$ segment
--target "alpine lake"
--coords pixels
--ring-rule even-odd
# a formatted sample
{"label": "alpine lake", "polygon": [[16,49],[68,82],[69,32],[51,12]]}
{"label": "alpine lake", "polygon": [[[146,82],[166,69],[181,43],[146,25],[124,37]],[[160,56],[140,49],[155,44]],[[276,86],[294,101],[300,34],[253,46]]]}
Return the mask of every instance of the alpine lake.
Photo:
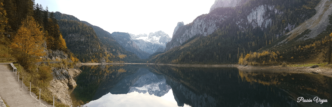
{"label": "alpine lake", "polygon": [[259,71],[247,70],[243,71],[232,67],[215,67],[211,68],[205,67],[184,67],[145,65],[98,65],[94,66],[81,66],[82,73],[76,77],[77,87],[73,90],[71,95],[74,104],[90,107],[181,107],[257,107],[332,107],[332,78],[317,74],[303,73],[288,73],[287,71],[275,72],[261,70]]}

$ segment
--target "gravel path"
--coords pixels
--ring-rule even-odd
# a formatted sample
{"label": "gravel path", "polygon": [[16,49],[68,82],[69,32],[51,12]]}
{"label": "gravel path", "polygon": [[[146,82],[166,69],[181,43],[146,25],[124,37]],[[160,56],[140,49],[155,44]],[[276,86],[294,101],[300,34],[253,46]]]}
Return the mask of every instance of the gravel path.
{"label": "gravel path", "polygon": [[[3,65],[0,64],[0,95],[3,100],[5,100],[9,107],[41,107],[39,102],[31,96],[30,96],[29,92],[27,88],[22,88],[21,84],[22,83],[18,82],[17,77],[11,70],[8,65],[9,64]],[[1,102],[0,104],[1,106]]]}

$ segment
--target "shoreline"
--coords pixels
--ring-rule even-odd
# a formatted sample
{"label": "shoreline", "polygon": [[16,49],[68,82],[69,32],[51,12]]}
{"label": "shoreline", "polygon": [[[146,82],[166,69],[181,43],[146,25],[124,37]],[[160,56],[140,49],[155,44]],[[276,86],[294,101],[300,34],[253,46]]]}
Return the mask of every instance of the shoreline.
{"label": "shoreline", "polygon": [[239,65],[237,68],[240,70],[242,70],[251,72],[252,70],[256,71],[260,71],[264,72],[264,71],[268,70],[272,72],[279,72],[296,73],[302,73],[317,74],[327,76],[332,78],[332,70],[331,68],[323,67],[312,68],[310,67],[290,67],[274,66],[245,66]]}
{"label": "shoreline", "polygon": [[164,66],[168,66],[183,67],[237,67],[240,65],[236,64],[170,64],[154,63],[81,63],[81,66],[87,66],[102,65],[151,65]]}
{"label": "shoreline", "polygon": [[303,73],[318,74],[330,77],[332,77],[332,70],[331,68],[323,67],[312,68],[308,67],[283,67],[279,65],[277,66],[246,66],[235,64],[170,64],[152,63],[81,63],[81,66],[85,66],[104,65],[150,65],[165,66],[184,67],[216,67],[214,68],[221,67],[234,67],[240,69],[238,70],[252,71],[250,70],[260,71],[269,70],[275,72],[280,72],[297,73]]}

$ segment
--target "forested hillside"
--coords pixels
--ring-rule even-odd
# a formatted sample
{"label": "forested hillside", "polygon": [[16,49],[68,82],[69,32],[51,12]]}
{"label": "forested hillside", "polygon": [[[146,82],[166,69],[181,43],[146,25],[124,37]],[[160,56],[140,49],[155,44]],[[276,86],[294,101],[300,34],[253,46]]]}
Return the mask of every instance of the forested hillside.
{"label": "forested hillside", "polygon": [[78,61],[71,52],[67,49],[67,45],[60,32],[59,27],[57,21],[53,18],[52,13],[49,17],[49,12],[40,5],[34,3],[34,1],[28,0],[20,0],[22,1],[14,0],[1,0],[1,28],[0,45],[2,45],[2,53],[1,57],[7,58],[12,56],[14,60],[15,59],[26,68],[34,66],[33,62],[45,60],[47,59],[40,59],[40,57],[48,58],[50,56],[46,56],[49,50],[55,50],[62,51],[69,55],[71,62]]}
{"label": "forested hillside", "polygon": [[146,52],[141,50],[136,43],[132,40],[131,39],[130,34],[122,32],[113,32],[111,35],[122,47],[128,51],[133,53],[137,55],[138,57],[142,59],[146,59],[148,58],[150,54]]}
{"label": "forested hillside", "polygon": [[63,34],[69,49],[83,62],[103,62],[126,61],[139,61],[139,58],[134,54],[125,50],[118,44],[116,40],[111,37],[109,33],[100,28],[96,26],[94,26],[87,22],[81,21],[77,18],[73,16],[60,13],[61,12],[56,12],[54,15],[57,20],[59,24],[61,33]]}
{"label": "forested hillside", "polygon": [[[111,54],[120,56],[119,55],[123,57],[123,61],[138,62],[140,62],[141,61],[139,57],[135,53],[128,51],[121,46],[116,39],[114,39],[110,33],[101,28],[97,26],[91,25],[91,24],[87,22],[83,22],[85,23],[93,28],[96,33],[102,44],[104,44],[108,52],[113,53]],[[111,59],[114,60],[121,60],[121,58],[117,57],[119,59]],[[125,57],[123,56],[127,56]]]}
{"label": "forested hillside", "polygon": [[[319,33],[319,35],[314,35],[306,39],[302,38],[311,32],[309,29],[303,32],[297,32],[293,39],[289,39],[290,34],[287,34],[315,15],[322,14],[319,20],[331,13],[327,12],[329,6],[329,2],[325,3],[325,0],[251,0],[247,0],[247,2],[236,7],[220,7],[213,10],[208,14],[202,15],[196,18],[192,23],[179,27],[173,36],[172,41],[167,44],[167,52],[153,56],[150,61],[158,63],[238,63],[240,57],[242,64],[244,59],[248,64],[248,59],[252,60],[251,56],[256,52],[256,56],[264,59],[261,63],[273,62],[274,58],[280,59],[276,63],[287,61],[295,62],[296,61],[301,62],[301,59],[307,59],[320,51],[322,55],[321,58],[325,58],[326,44],[328,40],[323,38],[328,36],[331,28],[321,24],[315,24],[321,28],[327,27],[325,31]],[[327,5],[325,11],[322,12],[318,11],[320,4]],[[266,59],[262,57],[272,57]],[[315,30],[312,32],[319,32]]]}
{"label": "forested hillside", "polygon": [[[59,29],[58,22],[54,18],[52,13],[49,13],[47,7],[45,8],[38,4],[34,4],[34,0],[0,0],[0,62],[10,63],[14,63],[17,68],[17,73],[24,84],[28,85],[29,81],[32,87],[32,91],[38,96],[37,87],[43,90],[40,96],[45,101],[49,103],[51,102],[52,93],[48,90],[48,86],[51,84],[50,81],[53,80],[53,69],[65,68],[63,69],[73,68],[74,65],[79,62],[75,55],[68,50],[67,45]],[[66,106],[60,102],[55,101],[55,106]]]}

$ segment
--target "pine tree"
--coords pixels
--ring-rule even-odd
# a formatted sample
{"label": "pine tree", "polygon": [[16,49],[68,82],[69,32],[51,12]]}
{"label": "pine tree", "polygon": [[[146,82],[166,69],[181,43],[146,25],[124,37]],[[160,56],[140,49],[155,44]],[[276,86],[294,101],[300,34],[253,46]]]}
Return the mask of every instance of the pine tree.
{"label": "pine tree", "polygon": [[18,18],[14,16],[17,10],[17,9],[13,1],[14,0],[4,0],[4,7],[6,11],[8,20],[8,25],[6,27],[6,31],[9,32],[14,32],[12,31],[19,28],[16,28],[16,23],[15,25],[17,18],[18,20]]}
{"label": "pine tree", "polygon": [[49,11],[48,13],[48,7],[46,7],[46,9],[43,14],[43,23],[44,29],[48,29],[48,25],[49,27],[48,22],[48,15]]}
{"label": "pine tree", "polygon": [[4,5],[2,1],[2,0],[0,2],[0,40],[1,38],[5,32],[5,28],[7,24],[8,19],[6,17],[7,14],[5,8],[4,10]]}

